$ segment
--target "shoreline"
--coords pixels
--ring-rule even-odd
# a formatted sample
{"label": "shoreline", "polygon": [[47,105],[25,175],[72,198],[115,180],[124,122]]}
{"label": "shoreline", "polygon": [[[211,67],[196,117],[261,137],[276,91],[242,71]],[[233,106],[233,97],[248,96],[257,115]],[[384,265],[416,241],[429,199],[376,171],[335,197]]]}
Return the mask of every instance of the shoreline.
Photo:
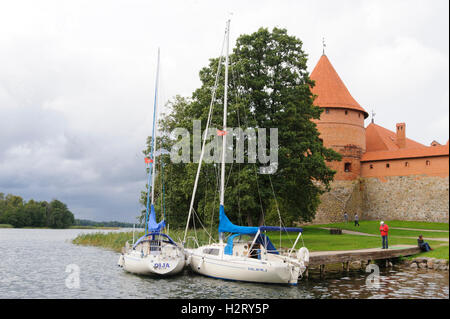
{"label": "shoreline", "polygon": [[[304,228],[304,238],[305,246],[310,252],[337,251],[349,251],[374,248],[380,248],[381,244],[378,237],[373,236],[349,234],[335,235],[331,234],[326,230],[308,226]],[[73,244],[78,245],[93,246],[108,249],[120,253],[122,249],[127,241],[132,242],[133,236],[133,232],[107,233],[96,232],[88,234],[81,234],[72,240]],[[400,258],[410,260],[417,257],[426,257],[449,260],[449,249],[448,243],[431,239],[427,240],[434,249],[429,252],[423,252],[410,256]],[[279,250],[282,251],[292,247],[292,239],[285,235],[274,234],[269,236],[274,244],[278,244]],[[417,245],[416,239],[409,237],[409,238],[390,236],[390,245]],[[169,234],[175,241],[180,241],[183,230],[171,230]],[[209,239],[205,233],[197,230],[200,245],[208,243]],[[135,232],[134,238],[136,240],[144,234],[143,232]],[[194,237],[194,231],[189,235]]]}

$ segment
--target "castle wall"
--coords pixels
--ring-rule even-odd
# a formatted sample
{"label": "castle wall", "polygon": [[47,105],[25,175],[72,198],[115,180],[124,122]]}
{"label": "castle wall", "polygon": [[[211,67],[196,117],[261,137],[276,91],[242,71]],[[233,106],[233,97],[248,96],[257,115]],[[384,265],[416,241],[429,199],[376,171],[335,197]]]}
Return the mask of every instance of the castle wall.
{"label": "castle wall", "polygon": [[327,223],[342,222],[344,213],[346,211],[351,221],[356,213],[358,214],[360,218],[363,217],[363,200],[362,193],[360,190],[360,184],[358,180],[350,181],[340,180],[338,181],[333,181],[331,185],[331,191],[324,193],[321,197],[321,203],[318,208],[314,221],[314,223]]}
{"label": "castle wall", "polygon": [[354,181],[336,181],[331,184],[331,191],[321,195],[321,203],[318,209],[314,223],[321,223],[342,222],[344,213],[346,210],[351,221],[355,213],[359,214],[361,220],[408,220],[442,222],[449,222],[449,178],[447,172],[447,177],[428,176],[422,175],[398,176],[387,176],[382,178],[372,177],[361,178]]}
{"label": "castle wall", "polygon": [[418,175],[404,176],[394,176],[386,177],[382,180],[378,178],[363,178],[363,204],[362,208],[367,219],[374,220],[410,220],[436,222],[449,222],[449,179],[448,174],[445,178],[439,177]]}
{"label": "castle wall", "polygon": [[322,113],[319,121],[314,121],[317,125],[320,135],[326,147],[341,147],[348,144],[357,146],[361,148],[364,153],[366,149],[366,141],[364,123],[364,116],[363,112],[348,109],[334,108],[323,108],[325,109]]}
{"label": "castle wall", "polygon": [[[361,163],[361,177],[377,177],[382,178],[386,176],[402,176],[419,175],[424,174],[428,176],[432,176],[447,177],[449,174],[449,156],[439,156],[437,157],[411,158],[407,159],[385,160],[381,161],[365,162]],[[390,167],[386,167],[388,163]]]}
{"label": "castle wall", "polygon": [[317,125],[318,130],[325,147],[330,148],[338,152],[343,156],[342,161],[338,162],[332,162],[326,163],[329,167],[337,171],[335,176],[335,180],[346,180],[350,181],[360,177],[360,160],[366,149],[366,141],[364,123],[364,113],[360,111],[356,111],[351,109],[333,108],[326,108],[321,115],[320,121],[314,121]]}

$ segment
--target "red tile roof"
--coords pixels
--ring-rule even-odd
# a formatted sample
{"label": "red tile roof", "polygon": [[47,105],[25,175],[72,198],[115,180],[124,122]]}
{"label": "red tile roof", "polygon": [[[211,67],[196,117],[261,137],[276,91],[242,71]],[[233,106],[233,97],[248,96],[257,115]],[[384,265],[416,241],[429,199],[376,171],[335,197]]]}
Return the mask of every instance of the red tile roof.
{"label": "red tile roof", "polygon": [[396,159],[417,158],[441,156],[449,156],[449,145],[443,146],[435,146],[429,147],[425,146],[421,148],[400,149],[393,151],[379,151],[365,152],[361,159],[361,162],[375,161]]}
{"label": "red tile roof", "polygon": [[[366,128],[366,152],[376,151],[395,150],[400,149],[396,142],[396,133],[382,127],[374,123],[370,123]],[[426,146],[410,139],[406,138],[405,148],[417,148],[426,147]]]}
{"label": "red tile roof", "polygon": [[393,159],[414,158],[438,156],[449,156],[449,145],[426,146],[410,139],[406,138],[405,148],[399,148],[396,142],[396,133],[393,132],[373,123],[371,123],[366,129],[366,153],[363,154],[361,162],[385,160]]}
{"label": "red tile roof", "polygon": [[332,65],[326,55],[322,55],[310,76],[311,79],[315,80],[315,85],[312,89],[313,94],[318,95],[313,104],[320,107],[341,108],[344,108],[356,110],[363,112],[366,119],[368,114],[351,95]]}

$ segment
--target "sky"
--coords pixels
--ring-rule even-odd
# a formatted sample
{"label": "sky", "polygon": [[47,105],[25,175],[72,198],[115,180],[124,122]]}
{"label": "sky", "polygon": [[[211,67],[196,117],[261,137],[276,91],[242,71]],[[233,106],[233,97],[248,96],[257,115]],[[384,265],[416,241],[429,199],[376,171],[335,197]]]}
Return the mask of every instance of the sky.
{"label": "sky", "polygon": [[406,122],[406,136],[426,145],[435,140],[445,144],[449,137],[449,2],[445,0],[334,1],[316,0],[239,1],[181,0],[147,1],[127,0],[66,0],[14,1],[0,0],[0,192],[21,195],[24,199],[49,200],[56,198],[66,203],[77,219],[134,221],[141,208],[139,201],[140,191],[145,189],[146,177],[143,149],[151,130],[157,55],[157,48],[161,48],[160,107],[164,112],[163,104],[176,95],[189,96],[200,85],[198,71],[220,53],[226,19],[231,16],[230,44],[233,48],[237,36],[255,32],[261,27],[287,29],[288,33],[302,40],[304,51],[309,55],[308,68],[310,73],[322,54],[322,40],[326,43],[325,52],[352,95],[368,113],[375,112],[375,123],[394,131],[397,122]]}

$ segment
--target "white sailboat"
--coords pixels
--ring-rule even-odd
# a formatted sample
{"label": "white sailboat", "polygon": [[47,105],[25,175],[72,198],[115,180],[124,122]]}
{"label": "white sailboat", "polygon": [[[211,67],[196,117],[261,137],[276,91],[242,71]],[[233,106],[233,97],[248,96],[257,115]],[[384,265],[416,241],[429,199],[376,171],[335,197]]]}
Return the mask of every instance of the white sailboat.
{"label": "white sailboat", "polygon": [[[231,223],[225,213],[224,204],[225,158],[227,107],[228,64],[229,30],[230,23],[228,19],[225,34],[226,51],[225,68],[224,103],[222,136],[223,136],[220,185],[220,203],[219,226],[219,242],[203,246],[187,251],[190,266],[194,272],[210,277],[231,280],[251,282],[297,285],[298,279],[305,270],[309,259],[309,252],[304,246],[294,254],[294,249],[302,233],[302,228],[265,226],[257,227],[238,226]],[[288,255],[281,255],[275,248],[266,234],[267,231],[276,231],[297,232],[298,235],[293,246]],[[204,142],[197,172],[185,234],[185,241],[192,210],[200,170],[202,161],[205,143]],[[230,235],[225,243],[224,238],[226,234]],[[209,118],[205,132],[208,130]],[[216,87],[218,77],[216,75]]]}
{"label": "white sailboat", "polygon": [[143,275],[149,275],[151,274],[167,276],[176,274],[182,271],[185,265],[185,255],[183,247],[174,242],[172,238],[163,232],[165,225],[165,220],[157,223],[154,205],[155,200],[154,197],[156,165],[155,160],[155,134],[159,70],[159,49],[158,51],[158,63],[155,90],[155,94],[152,135],[150,158],[145,159],[148,169],[148,180],[147,201],[145,227],[145,234],[134,243],[132,245],[126,244],[122,254],[119,258],[118,265],[128,272]]}

